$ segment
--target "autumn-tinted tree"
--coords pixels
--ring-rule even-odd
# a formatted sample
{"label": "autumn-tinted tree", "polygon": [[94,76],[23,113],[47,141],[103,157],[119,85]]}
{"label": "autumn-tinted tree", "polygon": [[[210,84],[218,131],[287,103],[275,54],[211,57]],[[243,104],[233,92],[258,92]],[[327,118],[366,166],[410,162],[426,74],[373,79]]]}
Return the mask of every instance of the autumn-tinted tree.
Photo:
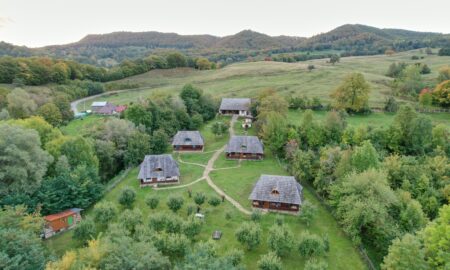
{"label": "autumn-tinted tree", "polygon": [[41,116],[49,123],[54,126],[58,126],[62,124],[63,118],[62,120],[62,115],[58,107],[53,103],[46,103],[37,110],[37,114]]}
{"label": "autumn-tinted tree", "polygon": [[367,109],[370,90],[370,86],[365,80],[364,76],[360,73],[354,73],[347,76],[338,88],[337,87],[331,95],[333,99],[333,107],[346,110],[357,112]]}
{"label": "autumn-tinted tree", "polygon": [[450,107],[450,80],[447,80],[442,82],[436,86],[433,92],[433,98],[437,104],[443,107]]}

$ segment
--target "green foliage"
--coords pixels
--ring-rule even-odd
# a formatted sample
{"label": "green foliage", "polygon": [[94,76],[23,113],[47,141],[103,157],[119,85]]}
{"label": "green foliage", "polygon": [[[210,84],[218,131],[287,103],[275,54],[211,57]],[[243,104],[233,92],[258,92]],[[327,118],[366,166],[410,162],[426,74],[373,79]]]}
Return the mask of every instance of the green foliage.
{"label": "green foliage", "polygon": [[252,222],[245,222],[236,230],[235,235],[236,239],[243,245],[245,245],[248,250],[252,250],[253,249],[259,245],[261,240],[261,234],[262,232],[260,227],[261,226],[256,223]]}
{"label": "green foliage", "polygon": [[387,112],[397,112],[399,106],[397,102],[393,96],[389,96],[386,101],[384,106],[384,110]]}
{"label": "green foliage", "polygon": [[399,76],[394,82],[394,89],[398,91],[400,94],[409,95],[417,94],[424,87],[421,75],[421,67],[414,65],[410,65],[403,69]]}
{"label": "green foliage", "polygon": [[195,217],[191,216],[183,223],[182,228],[183,234],[187,236],[189,239],[193,239],[196,236],[201,232],[202,226],[203,224],[201,220]]}
{"label": "green foliage", "polygon": [[340,56],[336,54],[334,54],[330,56],[329,62],[334,65],[334,64],[339,62],[340,60]]}
{"label": "green foliage", "polygon": [[197,88],[190,84],[184,85],[180,94],[180,97],[183,101],[186,107],[187,112],[190,116],[194,118],[194,115],[197,119],[196,122],[198,122],[199,116],[195,116],[200,114],[202,121],[196,124],[196,128],[199,128],[203,121],[207,121],[212,120],[215,116],[217,110],[217,106],[209,95],[205,95],[201,89]]}
{"label": "green foliage", "polygon": [[269,252],[268,254],[262,255],[258,261],[257,266],[258,264],[258,269],[263,270],[281,270],[282,268],[282,264],[280,258],[273,252]]}
{"label": "green foliage", "polygon": [[137,226],[141,225],[142,223],[142,213],[138,208],[131,210],[129,209],[125,209],[127,210],[123,211],[119,218],[120,224],[130,232],[133,233],[136,231]]}
{"label": "green foliage", "polygon": [[227,132],[228,128],[228,127],[224,122],[218,121],[220,122],[214,122],[211,127],[212,133],[217,136],[221,136]]}
{"label": "green foliage", "polygon": [[282,257],[288,255],[292,249],[294,245],[294,237],[292,232],[287,226],[282,226],[274,225],[269,229],[268,244],[269,248],[273,251],[279,256]]}
{"label": "green foliage", "polygon": [[448,233],[450,226],[450,205],[444,205],[439,212],[439,216],[423,230],[423,240],[425,248],[425,255],[432,269],[441,269],[443,270],[448,268],[450,264],[449,260],[448,260],[450,252],[450,237]]}
{"label": "green foliage", "polygon": [[411,234],[406,234],[400,239],[395,239],[389,249],[388,255],[384,259],[382,266],[382,270],[424,270],[429,269],[425,260],[425,254],[421,246],[419,239]]}
{"label": "green foliage", "polygon": [[318,260],[315,258],[310,258],[305,264],[304,270],[324,270],[328,269],[328,264],[323,260]]}
{"label": "green foliage", "polygon": [[94,220],[99,223],[105,225],[112,221],[116,216],[117,214],[117,209],[115,205],[113,203],[109,202],[102,202],[95,205],[93,210]]}
{"label": "green foliage", "polygon": [[351,164],[356,172],[361,172],[366,170],[370,168],[375,168],[375,169],[379,167],[379,156],[376,150],[369,141],[364,141],[362,145],[355,148],[352,154],[351,159]]}
{"label": "green foliage", "polygon": [[262,212],[260,210],[254,209],[252,212],[250,217],[252,221],[257,222],[259,222],[261,220],[262,216]]}
{"label": "green foliage", "polygon": [[168,198],[167,202],[167,206],[174,212],[177,212],[182,206],[184,202],[183,198],[179,196],[175,195],[170,195]]}
{"label": "green foliage", "polygon": [[439,56],[450,56],[450,47],[444,47],[440,49],[438,53]]}
{"label": "green foliage", "polygon": [[212,206],[216,207],[217,206],[221,203],[221,199],[219,197],[215,196],[211,197],[208,201],[208,203]]}
{"label": "green foliage", "polygon": [[325,244],[324,239],[319,236],[315,234],[311,234],[308,232],[303,232],[300,236],[300,238],[298,242],[298,250],[301,256],[308,257],[322,256],[326,254],[327,250],[327,248]]}
{"label": "green foliage", "polygon": [[388,185],[386,174],[372,169],[370,169],[358,174],[354,172],[345,177],[338,184],[331,186],[330,203],[335,210],[337,217],[343,228],[356,243],[360,243],[361,239],[366,237],[375,241],[374,245],[384,247],[388,244],[397,233],[391,217],[389,214],[389,209],[398,202],[394,192]]}
{"label": "green foliage", "polygon": [[7,124],[0,124],[0,157],[2,161],[2,166],[0,166],[0,193],[4,196],[10,193],[23,193],[30,194],[37,190],[47,170],[47,166],[53,161],[52,157],[46,152],[41,149],[41,143],[37,132],[33,130]]}
{"label": "green foliage", "polygon": [[174,52],[167,55],[166,58],[168,68],[184,67],[187,65],[185,56],[178,52]]}
{"label": "green foliage", "polygon": [[169,138],[167,134],[162,130],[156,130],[151,137],[150,141],[151,149],[152,153],[157,154],[161,154],[168,150],[169,144]]}
{"label": "green foliage", "polygon": [[307,200],[306,200],[302,202],[299,218],[299,220],[309,226],[311,222],[315,217],[317,214],[317,207],[309,201]]}
{"label": "green foliage", "polygon": [[284,147],[287,141],[287,124],[284,117],[280,114],[275,112],[270,112],[267,116],[266,123],[262,127],[262,137],[267,146],[271,151],[273,153],[281,157],[284,153]]}
{"label": "green foliage", "polygon": [[121,192],[119,196],[118,202],[123,206],[127,208],[132,208],[134,202],[136,198],[136,193],[133,189],[129,187],[125,187]]}
{"label": "green foliage", "polygon": [[364,76],[360,73],[354,73],[348,75],[341,84],[331,95],[334,100],[333,107],[337,109],[352,111],[356,112],[360,112],[364,110],[368,107],[368,102],[370,90],[370,86],[365,80]]}
{"label": "green foliage", "polygon": [[156,209],[159,203],[159,197],[155,195],[154,195],[151,194],[146,197],[145,202],[151,209]]}
{"label": "green foliage", "polygon": [[46,103],[37,110],[37,114],[41,116],[49,123],[53,126],[59,126],[61,125],[63,120],[62,115],[58,107],[53,103]]}
{"label": "green foliage", "polygon": [[143,105],[139,104],[133,104],[124,112],[125,118],[126,119],[134,123],[136,126],[143,125],[146,127],[151,127],[152,125],[152,114],[146,111],[146,109]]}
{"label": "green foliage", "polygon": [[36,103],[34,101],[26,91],[19,88],[17,88],[12,91],[6,96],[7,102],[7,109],[9,113],[12,118],[25,118],[31,116],[36,111],[37,107]]}
{"label": "green foliage", "polygon": [[206,195],[202,192],[196,192],[194,196],[194,201],[197,205],[201,205],[205,202],[206,198]]}
{"label": "green foliage", "polygon": [[73,239],[78,241],[84,245],[85,245],[89,242],[87,241],[94,239],[96,235],[96,231],[95,224],[92,219],[86,218],[78,224],[73,231]]}
{"label": "green foliage", "polygon": [[147,134],[137,131],[132,134],[129,138],[127,144],[127,150],[125,154],[125,162],[130,166],[135,166],[141,163],[145,156],[150,153],[151,149],[150,136]]}

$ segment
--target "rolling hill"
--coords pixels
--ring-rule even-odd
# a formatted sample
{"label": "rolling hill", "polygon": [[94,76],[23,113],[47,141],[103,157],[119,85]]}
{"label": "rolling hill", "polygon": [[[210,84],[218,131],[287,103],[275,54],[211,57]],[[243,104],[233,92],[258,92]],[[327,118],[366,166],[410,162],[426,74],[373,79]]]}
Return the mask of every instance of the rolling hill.
{"label": "rolling hill", "polygon": [[160,53],[167,50],[179,50],[190,56],[205,56],[215,61],[221,61],[237,55],[236,59],[242,60],[247,56],[266,55],[271,52],[281,52],[335,50],[343,51],[345,55],[370,55],[384,53],[385,49],[392,48],[399,51],[421,48],[429,46],[436,47],[450,44],[450,36],[439,33],[413,31],[398,29],[384,29],[358,24],[347,24],[338,27],[328,32],[319,34],[309,38],[286,36],[271,36],[249,30],[245,30],[233,35],[222,37],[210,35],[180,35],[175,33],[147,32],[115,32],[107,34],[88,35],[79,41],[63,45],[56,45],[33,49],[16,46],[4,42],[0,43],[0,55],[20,56],[41,55],[49,55],[53,57],[68,58],[85,63],[101,65],[105,63],[117,63],[127,59],[141,58],[153,53]]}

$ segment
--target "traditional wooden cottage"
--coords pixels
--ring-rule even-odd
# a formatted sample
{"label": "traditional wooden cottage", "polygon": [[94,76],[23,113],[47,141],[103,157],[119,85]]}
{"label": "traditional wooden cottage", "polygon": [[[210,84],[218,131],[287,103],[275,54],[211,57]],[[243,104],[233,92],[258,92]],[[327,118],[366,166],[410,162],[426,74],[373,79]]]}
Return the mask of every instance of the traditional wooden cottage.
{"label": "traditional wooden cottage", "polygon": [[232,136],[227,144],[225,152],[228,159],[246,159],[259,160],[263,159],[264,155],[263,146],[260,140],[255,136]]}
{"label": "traditional wooden cottage", "polygon": [[172,143],[173,149],[176,151],[203,151],[204,145],[204,140],[202,136],[199,131],[178,131],[176,135],[174,137]]}
{"label": "traditional wooden cottage", "polygon": [[63,231],[70,229],[76,226],[81,220],[81,214],[82,209],[78,208],[72,208],[61,212],[45,216],[44,218],[45,224],[43,234],[44,239],[51,237],[56,234]]}
{"label": "traditional wooden cottage", "polygon": [[261,175],[260,179],[257,181],[249,198],[252,202],[253,208],[263,209],[271,211],[281,211],[298,212],[301,206],[303,197],[302,192],[303,188],[296,180],[293,176]]}
{"label": "traditional wooden cottage", "polygon": [[251,116],[250,105],[251,107],[251,99],[249,98],[223,98],[219,109],[220,114],[231,115],[237,115],[247,117]]}
{"label": "traditional wooden cottage", "polygon": [[179,183],[179,179],[180,175],[179,168],[177,162],[173,159],[172,155],[166,154],[160,155],[146,155],[143,162],[141,163],[138,178],[140,181],[140,187],[151,185],[170,184]]}

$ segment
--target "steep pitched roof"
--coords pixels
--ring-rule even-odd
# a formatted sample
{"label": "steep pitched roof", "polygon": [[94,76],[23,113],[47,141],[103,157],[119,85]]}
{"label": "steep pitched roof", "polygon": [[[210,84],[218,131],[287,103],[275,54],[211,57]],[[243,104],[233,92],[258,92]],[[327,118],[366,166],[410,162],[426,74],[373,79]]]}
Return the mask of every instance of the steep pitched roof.
{"label": "steep pitched roof", "polygon": [[101,114],[113,114],[115,112],[116,106],[114,104],[110,103],[106,103],[106,105],[102,107],[95,111],[98,113]]}
{"label": "steep pitched roof", "polygon": [[300,205],[302,204],[302,186],[297,182],[293,176],[285,176],[265,175],[261,175],[260,179],[257,182],[254,187],[252,192],[249,197],[250,200],[267,201],[271,202],[295,204]]}
{"label": "steep pitched roof", "polygon": [[226,152],[229,153],[233,152],[234,153],[246,153],[259,154],[263,154],[263,146],[260,140],[255,136],[232,136],[229,141],[226,148]]}
{"label": "steep pitched roof", "polygon": [[223,98],[221,102],[220,109],[221,110],[244,110],[246,111],[250,110],[251,99],[249,98]]}
{"label": "steep pitched roof", "polygon": [[199,131],[178,131],[176,135],[174,136],[173,140],[172,145],[204,145],[204,141],[202,136]]}
{"label": "steep pitched roof", "polygon": [[157,178],[179,176],[180,174],[178,165],[171,155],[167,154],[163,154],[161,155],[146,155],[143,162],[141,163],[139,172],[138,179],[144,179]]}

